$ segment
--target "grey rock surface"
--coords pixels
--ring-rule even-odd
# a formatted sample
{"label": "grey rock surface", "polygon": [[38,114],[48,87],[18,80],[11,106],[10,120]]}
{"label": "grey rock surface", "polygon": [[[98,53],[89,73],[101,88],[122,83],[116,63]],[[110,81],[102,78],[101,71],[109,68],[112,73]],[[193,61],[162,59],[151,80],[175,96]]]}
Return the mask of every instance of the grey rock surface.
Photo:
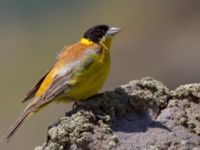
{"label": "grey rock surface", "polygon": [[60,118],[58,122],[48,128],[48,137],[46,142],[41,146],[35,148],[35,150],[200,150],[200,84],[195,83],[195,84],[184,85],[179,87],[173,91],[170,91],[164,84],[149,77],[132,81],[127,84],[117,88],[115,90],[96,95],[86,100],[82,103],[76,105],[75,109],[66,113],[66,116]]}

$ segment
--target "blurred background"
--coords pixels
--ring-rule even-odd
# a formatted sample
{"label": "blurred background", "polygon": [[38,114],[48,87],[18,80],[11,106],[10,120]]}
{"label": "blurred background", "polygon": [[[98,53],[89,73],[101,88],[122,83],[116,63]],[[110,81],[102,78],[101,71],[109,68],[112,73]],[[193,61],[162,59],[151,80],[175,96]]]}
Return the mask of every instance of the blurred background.
{"label": "blurred background", "polygon": [[[200,0],[170,0],[166,1],[160,0],[145,0],[141,1],[137,0],[115,1],[116,0],[86,1],[75,0],[71,1],[38,0],[30,1],[24,0],[18,1],[4,0],[0,0],[0,85],[0,135],[2,135],[26,106],[20,103],[26,93],[41,76],[54,62],[56,53],[61,50],[64,45],[73,43],[79,40],[86,29],[96,24],[103,23],[122,28],[123,32],[116,36],[111,49],[112,67],[110,75],[102,91],[106,90],[110,90],[119,85],[124,84],[133,79],[140,79],[143,77],[150,76],[165,83],[171,90],[179,86],[177,85],[200,81],[200,58]],[[70,105],[60,105],[52,105],[48,108],[40,112],[28,122],[22,128],[13,138],[9,144],[4,144],[0,143],[0,150],[10,150],[14,149],[27,150],[33,149],[35,146],[40,145],[46,140],[46,135],[47,127],[54,122],[67,111],[71,109]]]}

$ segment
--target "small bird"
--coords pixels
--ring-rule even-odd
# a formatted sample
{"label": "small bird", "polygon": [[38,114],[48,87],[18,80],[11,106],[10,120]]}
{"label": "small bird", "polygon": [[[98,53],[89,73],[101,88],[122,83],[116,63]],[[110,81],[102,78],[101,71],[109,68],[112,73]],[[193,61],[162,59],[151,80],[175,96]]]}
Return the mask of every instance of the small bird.
{"label": "small bird", "polygon": [[20,116],[1,139],[2,142],[8,142],[15,133],[20,126],[28,119],[35,114],[42,108],[48,104],[52,102],[64,102],[77,101],[83,100],[97,93],[102,87],[108,75],[110,68],[110,53],[109,51],[113,37],[122,29],[103,24],[101,25],[97,25],[90,28],[86,31],[80,41],[76,43],[69,46],[65,46],[61,52],[57,56],[55,64],[42,77],[27,94],[23,101],[24,102],[31,100]]}

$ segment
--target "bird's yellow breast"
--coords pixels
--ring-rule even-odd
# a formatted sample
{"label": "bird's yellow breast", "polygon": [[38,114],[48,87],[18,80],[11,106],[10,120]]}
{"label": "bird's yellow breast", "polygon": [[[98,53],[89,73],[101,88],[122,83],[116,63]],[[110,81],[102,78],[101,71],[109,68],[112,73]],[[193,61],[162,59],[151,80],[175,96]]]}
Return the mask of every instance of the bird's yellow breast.
{"label": "bird's yellow breast", "polygon": [[[109,73],[110,67],[110,56],[109,49],[111,40],[106,42],[104,46],[97,46],[102,48],[100,54],[96,55],[96,54],[91,56],[93,61],[90,65],[80,69],[76,69],[74,73],[75,74],[72,78],[71,76],[68,82],[73,84],[73,86],[72,86],[65,91],[58,99],[59,100],[67,102],[70,100],[66,97],[70,97],[76,100],[82,100],[95,94],[101,89]],[[89,47],[94,48],[96,44],[86,39],[81,39],[81,42],[69,50],[63,52],[59,59],[59,60],[47,76],[39,89],[36,94],[37,96],[41,96],[45,93],[48,88],[52,84],[55,77],[58,73],[58,72],[62,71],[63,66],[66,66],[63,64],[70,64],[70,62],[74,62],[74,60],[80,59],[81,61],[81,57],[85,57],[81,54]],[[85,64],[80,64],[80,68],[82,65],[85,66],[83,65]],[[95,52],[95,47],[94,50]],[[67,60],[66,58],[67,55]]]}
{"label": "bird's yellow breast", "polygon": [[101,89],[109,73],[110,67],[110,57],[109,50],[103,48],[101,55],[97,57],[90,67],[83,72],[75,79],[77,81],[77,85],[75,86],[68,92],[65,94],[69,97],[72,97],[76,99],[77,100],[82,100],[95,94]]}

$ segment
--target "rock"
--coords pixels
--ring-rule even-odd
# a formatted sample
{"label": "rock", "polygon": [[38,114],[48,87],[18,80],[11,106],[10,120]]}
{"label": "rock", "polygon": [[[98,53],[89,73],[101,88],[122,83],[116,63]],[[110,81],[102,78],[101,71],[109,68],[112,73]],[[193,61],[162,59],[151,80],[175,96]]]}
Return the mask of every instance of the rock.
{"label": "rock", "polygon": [[168,150],[188,150],[193,149],[198,150],[200,147],[200,107],[199,103],[200,93],[200,84],[192,84],[181,86],[175,90],[170,92],[168,88],[160,82],[149,77],[132,81],[127,84],[110,91],[100,94],[94,96],[77,105],[75,109],[66,113],[66,116],[60,118],[58,122],[57,122],[48,129],[48,140],[41,146],[34,149],[36,150],[99,150]]}

